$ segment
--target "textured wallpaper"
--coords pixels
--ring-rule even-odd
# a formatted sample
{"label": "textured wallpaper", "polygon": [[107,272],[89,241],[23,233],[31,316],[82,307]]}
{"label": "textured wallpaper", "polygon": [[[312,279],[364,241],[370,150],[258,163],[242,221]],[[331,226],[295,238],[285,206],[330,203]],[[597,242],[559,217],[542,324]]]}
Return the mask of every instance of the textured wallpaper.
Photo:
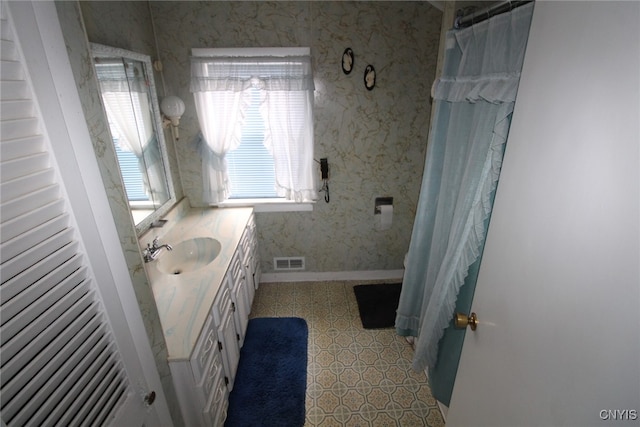
{"label": "textured wallpaper", "polygon": [[[424,165],[431,104],[429,95],[436,67],[442,13],[426,2],[348,2],[344,1],[278,2],[187,2],[157,1],[151,3],[168,94],[178,95],[185,101],[186,111],[181,121],[181,138],[176,148],[183,189],[193,206],[202,206],[202,164],[195,146],[195,138],[199,129],[192,95],[189,91],[189,49],[196,47],[273,47],[310,46],[313,60],[315,84],[315,158],[329,158],[331,200],[328,204],[321,200],[315,204],[313,212],[279,213],[261,213],[256,216],[263,272],[273,271],[272,261],[275,256],[305,256],[307,271],[315,272],[402,269],[404,255],[408,249]],[[373,200],[380,196],[394,197],[393,225],[387,231],[377,231]],[[342,74],[341,53],[350,46],[355,54],[354,70],[348,75]],[[377,77],[375,90],[369,91],[364,87],[363,75],[367,63],[375,66]]]}

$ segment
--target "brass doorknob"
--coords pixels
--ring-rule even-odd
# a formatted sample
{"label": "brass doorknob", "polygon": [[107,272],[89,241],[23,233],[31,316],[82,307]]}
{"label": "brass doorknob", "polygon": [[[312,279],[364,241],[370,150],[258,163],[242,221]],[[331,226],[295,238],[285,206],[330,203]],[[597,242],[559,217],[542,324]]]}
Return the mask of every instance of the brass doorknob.
{"label": "brass doorknob", "polygon": [[476,330],[478,323],[478,319],[476,313],[472,312],[470,316],[460,313],[456,313],[455,317],[454,322],[455,327],[459,329],[463,329],[470,325],[471,330],[474,331]]}

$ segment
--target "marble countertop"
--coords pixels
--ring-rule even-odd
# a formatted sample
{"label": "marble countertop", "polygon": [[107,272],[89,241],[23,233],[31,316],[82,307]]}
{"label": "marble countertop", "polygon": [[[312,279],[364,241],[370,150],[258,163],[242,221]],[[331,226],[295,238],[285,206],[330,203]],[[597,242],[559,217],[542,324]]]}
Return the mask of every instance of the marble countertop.
{"label": "marble countertop", "polygon": [[[211,237],[217,239],[221,244],[220,254],[208,265],[195,271],[174,275],[162,273],[157,267],[157,260],[144,265],[150,280],[167,346],[169,361],[184,360],[189,359],[221,284],[253,210],[252,208],[190,208],[174,225],[167,228],[160,240],[162,244],[167,243],[174,246],[185,240],[197,237]],[[159,260],[167,253],[160,253]]]}

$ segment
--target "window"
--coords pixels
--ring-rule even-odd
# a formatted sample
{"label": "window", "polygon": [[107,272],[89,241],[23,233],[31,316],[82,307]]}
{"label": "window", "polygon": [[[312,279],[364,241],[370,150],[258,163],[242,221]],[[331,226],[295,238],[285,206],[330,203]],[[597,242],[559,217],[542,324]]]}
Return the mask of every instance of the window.
{"label": "window", "polygon": [[229,179],[231,187],[229,199],[254,199],[277,198],[275,187],[275,175],[273,157],[263,143],[265,135],[265,124],[259,110],[260,102],[260,90],[251,87],[251,103],[247,110],[242,127],[240,144],[237,148],[228,152],[226,156]]}
{"label": "window", "polygon": [[140,163],[138,158],[132,152],[122,150],[116,140],[114,145],[120,168],[128,200],[130,201],[142,202],[140,201],[148,202],[150,199],[143,184],[144,180],[143,176],[140,170]]}
{"label": "window", "polygon": [[155,138],[151,115],[145,112],[150,112],[147,80],[137,61],[115,58],[96,58],[95,66],[102,94],[103,104],[107,113],[110,131],[112,136],[120,169],[130,206],[134,209],[148,209],[153,208],[152,193],[151,186],[147,177],[146,167],[149,162],[149,150],[150,144]]}
{"label": "window", "polygon": [[307,203],[317,199],[313,162],[313,83],[309,48],[270,48],[266,49],[193,49],[191,84],[203,138],[202,151],[203,157],[204,199],[211,204],[220,205],[239,200],[256,199],[263,201],[277,200],[298,203]]}

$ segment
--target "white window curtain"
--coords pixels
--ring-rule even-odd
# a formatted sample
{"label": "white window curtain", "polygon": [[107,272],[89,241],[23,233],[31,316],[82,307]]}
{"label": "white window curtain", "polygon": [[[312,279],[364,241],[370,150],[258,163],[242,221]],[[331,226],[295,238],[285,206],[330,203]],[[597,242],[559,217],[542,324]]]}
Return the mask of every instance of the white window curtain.
{"label": "white window curtain", "polygon": [[[276,179],[276,195],[297,202],[308,202],[318,198],[313,171],[313,131],[312,108],[314,87],[309,56],[193,56],[192,61],[191,90],[194,94],[197,113],[206,149],[203,150],[204,201],[210,203],[222,202],[231,195],[225,155],[240,144],[243,121],[251,99],[250,88],[256,88],[262,91],[260,111],[265,122],[265,146],[273,156]],[[301,125],[292,125],[293,115],[302,115],[305,119]]]}
{"label": "white window curtain", "polygon": [[154,133],[149,100],[147,83],[141,70],[128,73],[137,75],[127,75],[126,68],[132,68],[131,64],[123,64],[122,60],[114,63],[106,63],[104,61],[96,66],[105,108],[109,117],[119,136],[119,144],[122,149],[133,153],[140,158],[145,148],[154,137]]}
{"label": "white window curtain", "polygon": [[226,200],[230,195],[230,187],[225,156],[228,152],[237,148],[241,140],[241,132],[245,114],[249,104],[250,92],[246,90],[237,92],[231,91],[216,91],[214,96],[211,92],[195,92],[194,97],[198,119],[203,137],[208,149],[202,149],[203,161],[203,200],[208,203],[217,203]]}
{"label": "white window curtain", "polygon": [[97,74],[101,89],[103,102],[113,135],[117,140],[120,149],[134,154],[138,160],[138,166],[141,173],[146,194],[153,200],[167,197],[165,185],[152,185],[152,183],[163,183],[163,167],[157,143],[152,143],[156,138],[148,89],[148,84],[143,71],[138,65],[120,60],[111,61],[106,59],[102,59],[96,66]]}
{"label": "white window curtain", "polygon": [[103,92],[102,97],[107,114],[112,120],[112,124],[117,130],[119,138],[118,142],[123,150],[133,152],[136,156],[140,158],[145,148],[154,137],[150,113],[150,108],[147,93],[131,92]]}
{"label": "white window curtain", "polygon": [[[268,91],[262,113],[269,130],[265,138],[265,145],[274,158],[276,185],[276,194],[281,197],[301,203],[317,199],[313,169],[313,127],[302,125],[311,122],[313,95],[311,91]],[[307,116],[307,120],[291,120],[291,116],[295,114]]]}

